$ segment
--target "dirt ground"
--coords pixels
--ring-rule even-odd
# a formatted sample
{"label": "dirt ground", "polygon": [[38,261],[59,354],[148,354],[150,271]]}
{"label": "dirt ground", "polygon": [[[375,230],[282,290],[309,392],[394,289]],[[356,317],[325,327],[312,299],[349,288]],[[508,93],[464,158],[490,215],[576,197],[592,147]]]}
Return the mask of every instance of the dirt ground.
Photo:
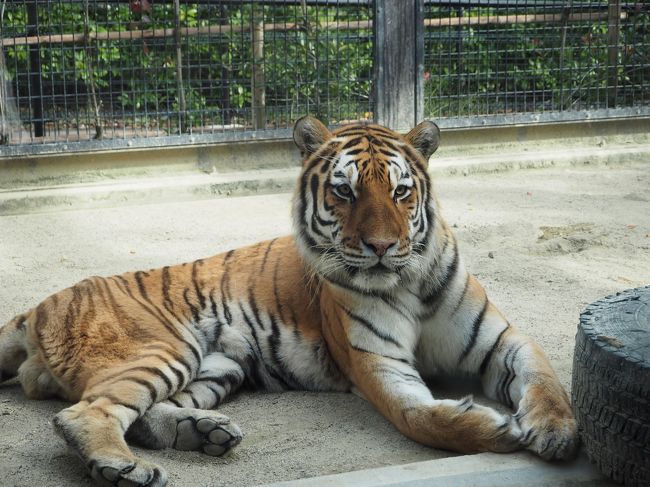
{"label": "dirt ground", "polygon": [[[579,312],[590,302],[617,291],[650,283],[650,164],[630,166],[604,166],[567,169],[546,169],[437,179],[436,184],[447,220],[455,227],[467,262],[510,321],[537,339],[546,350],[563,383],[570,388],[573,343]],[[39,302],[42,298],[89,275],[104,275],[186,261],[289,232],[289,194],[0,217],[0,323]],[[221,409],[240,425],[246,436],[242,444],[227,459],[217,459],[192,452],[136,450],[139,454],[165,467],[174,486],[243,486],[437,458],[450,454],[424,447],[404,438],[362,400],[351,394],[318,394],[293,392],[281,394],[240,394]],[[0,485],[25,486],[92,485],[82,467],[53,432],[50,419],[65,403],[53,401],[43,402],[26,400],[18,386],[11,382],[0,387]]]}

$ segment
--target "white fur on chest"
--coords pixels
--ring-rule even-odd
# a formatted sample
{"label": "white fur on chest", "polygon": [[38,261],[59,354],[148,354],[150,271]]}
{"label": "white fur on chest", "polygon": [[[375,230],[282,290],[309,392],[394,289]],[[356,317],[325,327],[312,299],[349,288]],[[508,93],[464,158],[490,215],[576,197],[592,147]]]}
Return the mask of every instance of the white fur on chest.
{"label": "white fur on chest", "polygon": [[349,338],[352,345],[365,350],[382,355],[388,355],[392,357],[412,362],[420,335],[420,325],[415,313],[413,313],[414,305],[406,290],[401,290],[385,298],[370,295],[358,297],[352,310],[351,323],[349,331]]}

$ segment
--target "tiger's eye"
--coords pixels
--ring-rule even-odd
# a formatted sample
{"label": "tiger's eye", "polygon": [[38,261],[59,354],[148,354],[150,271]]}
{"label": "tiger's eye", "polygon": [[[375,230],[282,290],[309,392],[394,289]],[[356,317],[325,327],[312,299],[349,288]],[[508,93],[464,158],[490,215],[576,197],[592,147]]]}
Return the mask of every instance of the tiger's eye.
{"label": "tiger's eye", "polygon": [[349,185],[345,184],[341,184],[336,187],[336,189],[337,193],[341,196],[345,198],[352,196],[353,192]]}
{"label": "tiger's eye", "polygon": [[405,195],[408,191],[408,187],[404,185],[399,185],[395,188],[394,195],[397,197],[401,197]]}

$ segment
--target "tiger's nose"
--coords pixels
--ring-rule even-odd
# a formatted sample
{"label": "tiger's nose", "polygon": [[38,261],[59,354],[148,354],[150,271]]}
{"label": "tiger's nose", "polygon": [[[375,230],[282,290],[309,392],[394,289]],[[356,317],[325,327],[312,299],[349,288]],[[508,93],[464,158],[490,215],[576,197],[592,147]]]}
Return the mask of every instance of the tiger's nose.
{"label": "tiger's nose", "polygon": [[372,239],[363,240],[363,243],[375,253],[378,257],[385,255],[389,248],[396,244],[398,242],[395,240],[390,240],[378,239],[370,238]]}

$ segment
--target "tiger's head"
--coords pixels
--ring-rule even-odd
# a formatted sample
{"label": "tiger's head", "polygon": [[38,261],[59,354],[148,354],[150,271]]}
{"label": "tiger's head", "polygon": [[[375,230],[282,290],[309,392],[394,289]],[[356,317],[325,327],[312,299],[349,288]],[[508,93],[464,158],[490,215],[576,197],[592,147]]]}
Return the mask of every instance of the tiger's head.
{"label": "tiger's head", "polygon": [[431,236],[434,201],[427,171],[428,159],[438,147],[440,136],[439,128],[433,122],[423,122],[404,136],[378,125],[348,125],[332,132],[314,117],[304,117],[295,122],[294,139],[303,157],[303,166],[293,206],[293,217],[296,240],[304,259],[318,275],[333,282],[365,291],[387,290],[422,272]]}

